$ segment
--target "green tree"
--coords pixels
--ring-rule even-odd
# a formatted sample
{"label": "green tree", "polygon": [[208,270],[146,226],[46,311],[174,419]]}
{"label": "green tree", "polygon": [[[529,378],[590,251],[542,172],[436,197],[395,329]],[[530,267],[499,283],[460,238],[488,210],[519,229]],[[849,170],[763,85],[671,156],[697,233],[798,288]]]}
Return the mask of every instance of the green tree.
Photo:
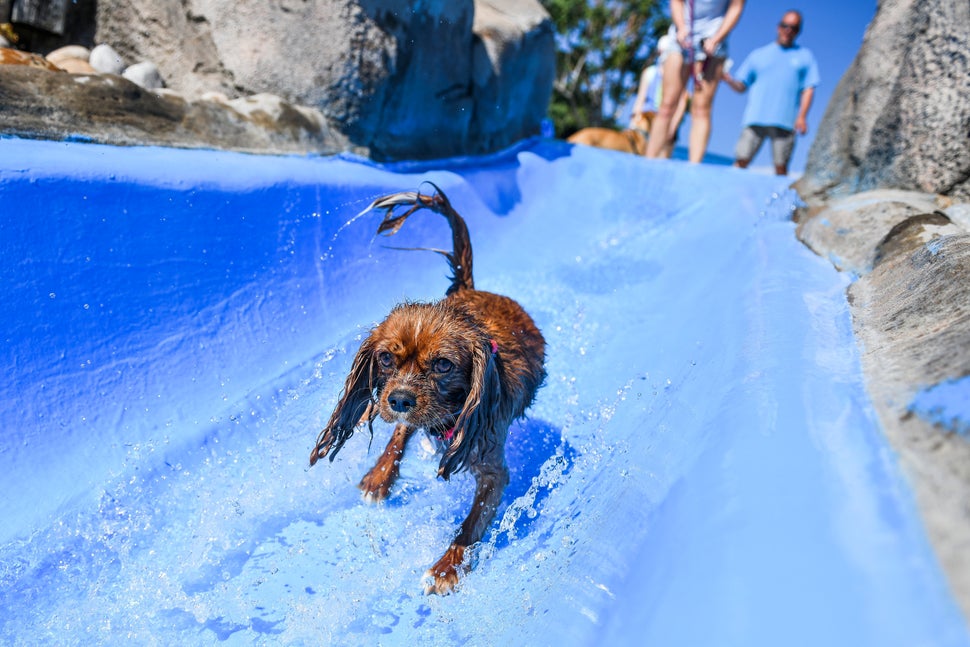
{"label": "green tree", "polygon": [[670,20],[663,12],[661,0],[539,0],[551,16],[557,32],[556,73],[550,112],[557,136],[564,137],[581,128],[588,126],[616,127],[620,109],[636,92],[641,71],[651,60],[657,40],[669,28]]}

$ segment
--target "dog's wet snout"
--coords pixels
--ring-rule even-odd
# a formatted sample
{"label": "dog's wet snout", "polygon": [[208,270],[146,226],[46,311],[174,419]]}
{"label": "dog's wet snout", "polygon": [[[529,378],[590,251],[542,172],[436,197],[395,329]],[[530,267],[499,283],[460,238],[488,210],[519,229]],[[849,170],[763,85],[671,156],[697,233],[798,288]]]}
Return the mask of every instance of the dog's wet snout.
{"label": "dog's wet snout", "polygon": [[388,394],[388,404],[393,411],[400,413],[407,413],[416,406],[416,395],[410,391],[403,389],[397,389]]}

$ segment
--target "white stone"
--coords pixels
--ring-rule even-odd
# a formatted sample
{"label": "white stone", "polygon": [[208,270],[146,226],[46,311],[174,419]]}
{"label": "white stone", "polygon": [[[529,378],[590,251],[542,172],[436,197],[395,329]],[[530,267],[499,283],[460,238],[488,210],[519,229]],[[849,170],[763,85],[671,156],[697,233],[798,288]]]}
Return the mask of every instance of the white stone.
{"label": "white stone", "polygon": [[70,45],[58,48],[46,55],[47,60],[58,65],[67,60],[79,60],[89,62],[90,60],[91,51],[87,48],[79,45]]}
{"label": "white stone", "polygon": [[120,74],[124,71],[125,66],[120,54],[109,45],[105,44],[99,44],[90,53],[89,62],[92,67],[100,73],[109,74]]}
{"label": "white stone", "polygon": [[145,61],[134,64],[125,69],[122,75],[127,79],[146,89],[153,90],[164,87],[164,83],[157,65],[149,61]]}

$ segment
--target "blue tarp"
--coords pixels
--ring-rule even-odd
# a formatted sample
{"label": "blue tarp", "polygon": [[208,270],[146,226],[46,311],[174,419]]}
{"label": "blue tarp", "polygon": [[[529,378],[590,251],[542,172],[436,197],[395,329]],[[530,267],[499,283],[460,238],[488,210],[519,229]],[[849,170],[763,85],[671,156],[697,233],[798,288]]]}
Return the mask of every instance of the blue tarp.
{"label": "blue tarp", "polygon": [[[653,645],[970,645],[968,630],[928,544],[910,490],[882,434],[864,388],[844,292],[848,279],[796,241],[790,216],[797,200],[783,179],[726,168],[647,159],[539,140],[494,157],[381,167],[351,158],[280,157],[0,139],[0,301],[4,331],[0,393],[2,519],[0,531],[0,638],[6,644]],[[356,484],[387,440],[388,428],[356,435],[333,462],[307,467],[309,450],[334,405],[358,343],[397,301],[440,299],[448,271],[439,256],[385,246],[448,247],[447,225],[431,212],[414,217],[391,242],[374,236],[380,214],[357,215],[379,194],[418,188],[427,179],[441,186],[469,223],[475,250],[477,287],[515,297],[531,313],[548,340],[547,380],[528,416],[512,428],[508,449],[512,480],[498,517],[478,552],[478,565],[453,596],[425,597],[420,577],[446,546],[471,499],[471,476],[435,480],[437,460],[416,436],[393,495],[380,507],[362,503]]]}

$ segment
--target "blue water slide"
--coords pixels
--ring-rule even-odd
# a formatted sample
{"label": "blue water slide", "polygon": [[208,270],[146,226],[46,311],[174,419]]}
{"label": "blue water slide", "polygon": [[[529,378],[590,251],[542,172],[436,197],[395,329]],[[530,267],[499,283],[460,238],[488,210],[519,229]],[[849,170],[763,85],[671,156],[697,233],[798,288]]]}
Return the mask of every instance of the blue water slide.
{"label": "blue water slide", "polygon": [[[849,280],[797,242],[790,216],[798,198],[782,179],[725,167],[658,161],[538,139],[493,157],[379,167],[354,158],[285,157],[0,139],[0,367],[0,502],[0,642],[15,645],[725,645],[968,646],[970,633],[928,543],[909,485],[879,427],[863,383],[844,290]],[[468,221],[474,246],[476,287],[513,296],[530,312],[548,340],[547,379],[527,417],[512,426],[507,450],[512,479],[495,522],[477,551],[477,565],[452,596],[424,596],[420,577],[446,546],[470,503],[474,481],[464,472],[440,481],[432,445],[415,436],[392,495],[381,505],[367,505],[355,487],[390,435],[384,424],[357,432],[334,461],[308,466],[309,451],[334,406],[360,339],[400,300],[438,300],[448,285],[446,264],[437,255],[391,247],[448,247],[447,225],[433,213],[416,214],[393,240],[375,236],[380,213],[360,214],[377,195],[420,188],[427,180],[441,187]]]}

